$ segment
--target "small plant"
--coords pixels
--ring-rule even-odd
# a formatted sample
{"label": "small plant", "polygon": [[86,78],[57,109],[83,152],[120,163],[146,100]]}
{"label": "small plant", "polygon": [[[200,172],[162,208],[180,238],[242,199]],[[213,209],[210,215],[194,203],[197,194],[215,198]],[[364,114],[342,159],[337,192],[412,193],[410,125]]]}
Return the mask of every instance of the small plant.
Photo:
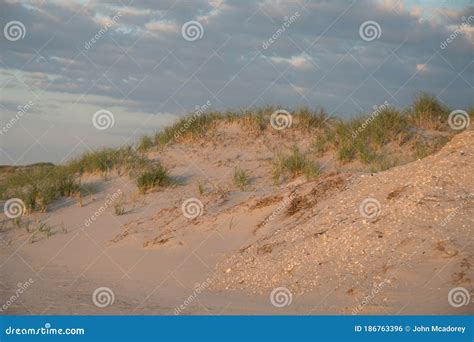
{"label": "small plant", "polygon": [[170,177],[166,168],[160,164],[155,165],[151,166],[146,169],[139,175],[136,182],[139,189],[141,193],[145,193],[149,190],[159,186],[168,186],[174,183],[172,178]]}
{"label": "small plant", "polygon": [[120,216],[125,214],[125,209],[122,203],[116,203],[114,206],[115,215]]}
{"label": "small plant", "polygon": [[124,207],[125,201],[123,196],[115,203],[114,208],[115,215],[120,216],[125,214],[125,205]]}
{"label": "small plant", "polygon": [[247,187],[250,183],[249,177],[247,175],[244,170],[243,171],[240,167],[236,167],[234,171],[233,180],[235,185],[242,191]]}
{"label": "small plant", "polygon": [[78,191],[77,196],[77,203],[78,207],[83,207],[83,199],[81,191]]}
{"label": "small plant", "polygon": [[47,236],[45,237],[50,237],[52,234],[51,229],[52,228],[45,223],[41,221],[38,227],[38,232],[44,233]]}
{"label": "small plant", "polygon": [[199,182],[198,185],[198,190],[200,195],[203,195],[205,191],[205,188],[203,183]]}

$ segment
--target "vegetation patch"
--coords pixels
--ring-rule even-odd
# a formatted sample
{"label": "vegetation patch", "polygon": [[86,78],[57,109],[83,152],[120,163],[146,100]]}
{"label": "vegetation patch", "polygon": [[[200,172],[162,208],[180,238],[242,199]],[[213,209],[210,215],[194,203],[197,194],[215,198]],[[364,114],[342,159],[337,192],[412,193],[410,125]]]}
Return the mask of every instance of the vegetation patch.
{"label": "vegetation patch", "polygon": [[314,179],[318,177],[321,173],[321,168],[319,164],[313,161],[308,159],[307,156],[300,152],[299,148],[296,146],[294,146],[290,154],[278,154],[274,160],[273,165],[273,180],[275,184],[278,184],[281,180],[282,177],[287,178],[293,178],[299,175],[304,174],[308,180]]}

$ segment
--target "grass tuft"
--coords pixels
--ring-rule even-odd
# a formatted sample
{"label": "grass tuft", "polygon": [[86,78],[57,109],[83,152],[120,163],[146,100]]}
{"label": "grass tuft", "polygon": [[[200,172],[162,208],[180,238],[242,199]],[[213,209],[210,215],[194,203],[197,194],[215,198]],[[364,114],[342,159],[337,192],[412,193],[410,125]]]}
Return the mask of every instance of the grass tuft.
{"label": "grass tuft", "polygon": [[416,127],[430,130],[435,129],[441,129],[446,122],[448,118],[450,110],[444,105],[433,95],[426,93],[420,93],[416,95],[410,110],[411,119]]}
{"label": "grass tuft", "polygon": [[240,168],[241,167],[236,167],[234,171],[233,178],[234,184],[242,191],[244,191],[246,187],[250,184],[250,180],[245,171]]}
{"label": "grass tuft", "polygon": [[138,177],[136,183],[138,188],[141,193],[145,193],[150,190],[159,187],[163,187],[168,186],[174,184],[173,178],[169,176],[168,170],[160,164],[156,164],[149,167],[142,172]]}
{"label": "grass tuft", "polygon": [[315,162],[308,159],[304,154],[300,152],[297,146],[294,146],[291,153],[287,155],[283,154],[279,154],[274,160],[273,165],[273,179],[275,184],[279,183],[282,177],[288,177],[293,178],[299,175],[304,174],[308,180],[317,178],[321,174],[321,169],[318,163]]}

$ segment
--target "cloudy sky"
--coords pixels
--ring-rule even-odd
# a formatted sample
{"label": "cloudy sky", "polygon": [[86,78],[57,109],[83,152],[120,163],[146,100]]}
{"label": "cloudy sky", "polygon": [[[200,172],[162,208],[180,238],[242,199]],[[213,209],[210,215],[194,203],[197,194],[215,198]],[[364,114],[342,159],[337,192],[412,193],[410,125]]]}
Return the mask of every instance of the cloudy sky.
{"label": "cloudy sky", "polygon": [[[298,106],[323,107],[334,116],[347,117],[370,111],[373,106],[386,102],[398,106],[407,106],[417,91],[431,92],[453,109],[462,109],[473,104],[474,68],[474,1],[466,1],[306,1],[302,0],[230,1],[125,0],[109,2],[94,1],[0,0],[0,164],[23,164],[41,161],[61,162],[91,148],[136,142],[140,135],[152,132],[209,101],[215,109],[244,109],[260,105],[273,104],[289,110]],[[92,119],[97,111],[106,116],[102,126]]]}

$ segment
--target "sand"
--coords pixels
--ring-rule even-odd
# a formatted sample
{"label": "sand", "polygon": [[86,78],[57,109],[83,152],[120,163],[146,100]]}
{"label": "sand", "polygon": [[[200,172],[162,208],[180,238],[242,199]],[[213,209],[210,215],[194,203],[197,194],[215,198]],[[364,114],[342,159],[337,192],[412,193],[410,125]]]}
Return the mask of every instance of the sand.
{"label": "sand", "polygon": [[[292,132],[256,136],[244,133],[234,125],[220,127],[211,138],[198,143],[182,142],[148,155],[166,165],[181,184],[141,196],[132,181],[126,175],[110,174],[105,181],[100,175],[87,175],[82,182],[96,183],[100,190],[91,197],[84,197],[82,207],[73,199],[60,201],[45,214],[37,213],[24,218],[34,226],[43,221],[51,228],[51,236],[28,233],[25,228],[5,228],[0,233],[0,304],[9,303],[3,314],[318,314],[473,314],[474,216],[474,131],[467,131],[456,136],[440,152],[426,158],[374,174],[359,172],[355,164],[347,165],[336,174],[337,163],[326,156],[322,160],[326,170],[321,178],[308,182],[302,176],[281,185],[273,185],[271,178],[272,157],[276,149],[289,147],[297,140],[300,146],[310,145],[310,137]],[[237,164],[252,176],[250,187],[242,192],[232,184],[232,174]],[[450,290],[459,286],[470,291],[471,302],[459,307],[452,306],[448,299]],[[202,206],[199,217],[191,218],[192,211],[183,215],[182,204],[189,199],[198,199]],[[109,288],[114,297],[103,305],[94,303],[94,290],[103,287]],[[368,198],[377,200],[381,210],[361,215],[360,206]],[[112,204],[124,200],[125,215],[116,216]],[[31,284],[18,296],[18,285],[30,280]]]}

